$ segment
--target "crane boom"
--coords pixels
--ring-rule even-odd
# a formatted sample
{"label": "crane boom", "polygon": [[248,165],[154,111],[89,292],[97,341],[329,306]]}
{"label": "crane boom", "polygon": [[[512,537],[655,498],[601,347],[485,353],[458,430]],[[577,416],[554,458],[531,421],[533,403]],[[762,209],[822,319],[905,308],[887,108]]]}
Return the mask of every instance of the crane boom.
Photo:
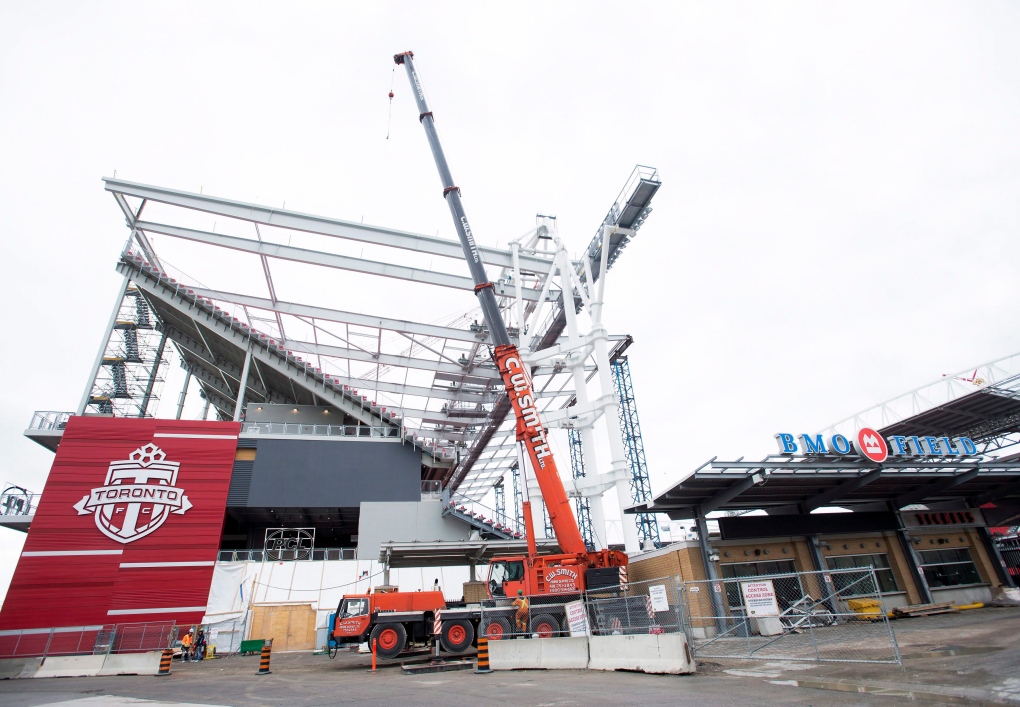
{"label": "crane boom", "polygon": [[425,130],[443,187],[443,195],[449,207],[474,284],[474,289],[495,347],[493,355],[515,413],[517,424],[517,439],[526,450],[543,496],[558,543],[564,553],[583,555],[587,550],[559,474],[537,407],[530,371],[521,359],[518,349],[512,342],[499,310],[493,284],[488,277],[462,204],[460,191],[454,182],[434,125],[434,120],[413,62],[413,53],[409,51],[394,56],[395,63],[405,67],[419,111],[419,118]]}

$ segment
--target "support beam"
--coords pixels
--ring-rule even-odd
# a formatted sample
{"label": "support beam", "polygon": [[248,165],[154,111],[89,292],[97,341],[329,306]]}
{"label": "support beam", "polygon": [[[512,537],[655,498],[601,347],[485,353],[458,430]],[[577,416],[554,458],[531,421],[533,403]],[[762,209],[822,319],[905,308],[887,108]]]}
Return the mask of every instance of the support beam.
{"label": "support beam", "polygon": [[886,508],[895,512],[900,527],[896,533],[903,553],[907,561],[908,570],[920,597],[920,604],[933,603],[931,590],[923,573],[920,569],[921,559],[915,548],[908,531],[903,525],[902,519],[893,503],[889,503]]}
{"label": "support beam", "polygon": [[197,295],[217,300],[287,315],[307,317],[313,319],[381,329],[405,334],[476,343],[483,340],[473,331],[435,325],[423,324],[384,317],[348,312],[321,307],[280,301],[240,294],[196,287],[192,288]]}
{"label": "support beam", "polygon": [[240,382],[237,401],[232,420],[236,422],[240,421],[244,408],[248,377],[252,359],[251,351],[249,347],[246,351],[244,366],[240,378]]}
{"label": "support beam", "polygon": [[162,361],[168,334],[164,331],[161,336],[144,393],[139,409],[139,416],[144,418],[147,414],[147,410],[150,402],[158,373]]}
{"label": "support beam", "polygon": [[[193,338],[187,333],[173,326],[165,325],[164,330],[167,335],[175,344],[184,356],[191,360],[197,359],[208,370],[218,372],[229,390],[234,390],[229,381],[234,381],[240,387],[243,371],[227,361],[218,359],[210,352],[205,343],[199,341]],[[276,403],[288,403],[295,402],[278,395],[273,395],[267,390],[261,380],[257,381],[249,381],[247,385],[266,401]]]}
{"label": "support beam", "polygon": [[1020,494],[1020,480],[1005,484],[973,497],[969,503],[973,506],[979,507],[985,504],[997,501],[1007,496],[1015,494]]}
{"label": "support beam", "polygon": [[[250,222],[355,241],[370,243],[463,261],[463,251],[458,240],[440,238],[280,209],[154,186],[139,184],[117,179],[104,178],[106,190],[116,194],[126,195]],[[513,268],[513,259],[510,251],[482,246],[477,248],[484,263],[499,268]],[[522,267],[526,270],[544,272],[548,267],[549,259],[522,251],[519,256]]]}
{"label": "support beam", "polygon": [[180,420],[182,416],[184,406],[186,397],[192,376],[191,366],[189,366],[186,371],[186,376],[180,395],[177,409],[175,417],[176,420]]}
{"label": "support beam", "polygon": [[712,561],[713,552],[710,542],[709,531],[704,513],[697,512],[695,518],[698,535],[699,547],[706,577],[709,581],[710,586],[706,587],[710,598],[713,614],[716,619],[717,630],[721,633],[726,632],[727,612],[722,602],[723,592],[715,590],[715,583],[721,583],[716,562]]}
{"label": "support beam", "polygon": [[701,515],[705,515],[719,509],[723,505],[727,503],[754,486],[763,483],[768,476],[762,470],[744,477],[739,481],[698,506]]}
{"label": "support beam", "polygon": [[854,478],[849,480],[812,497],[802,502],[803,509],[798,512],[809,513],[821,507],[829,505],[842,498],[879,479],[883,469],[877,468]]}
{"label": "support beam", "polygon": [[[147,231],[246,253],[377,276],[399,279],[425,284],[464,290],[473,292],[474,285],[470,278],[441,272],[307,249],[168,225],[140,221],[137,226]],[[495,285],[495,293],[500,296],[512,296],[512,289],[498,281]],[[532,290],[526,290],[525,299],[536,300],[538,295]]]}
{"label": "support beam", "polygon": [[317,344],[309,342],[287,341],[282,344],[299,354],[319,355],[377,364],[454,374],[466,374],[495,381],[500,379],[498,373],[491,364],[469,369],[456,364],[421,359],[399,354],[377,354],[361,350],[323,344]]}
{"label": "support beam", "polygon": [[892,504],[898,509],[910,505],[922,502],[926,499],[940,494],[946,491],[969,481],[977,477],[979,473],[979,468],[974,468],[968,471],[918,487],[896,497]]}

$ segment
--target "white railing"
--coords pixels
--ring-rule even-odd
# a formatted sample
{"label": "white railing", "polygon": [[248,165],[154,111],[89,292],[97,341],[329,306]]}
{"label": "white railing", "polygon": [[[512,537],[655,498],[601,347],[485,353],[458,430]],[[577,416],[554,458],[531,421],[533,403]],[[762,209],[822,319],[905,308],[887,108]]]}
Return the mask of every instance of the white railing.
{"label": "white railing", "polygon": [[36,411],[33,416],[29,429],[46,430],[62,430],[66,425],[73,412],[51,411]]}
{"label": "white railing", "polygon": [[242,428],[241,435],[294,435],[324,437],[386,438],[400,439],[400,430],[395,427],[388,427],[357,425],[323,425],[296,423],[268,422],[244,422]]}
{"label": "white railing", "polygon": [[[274,551],[272,560],[269,559],[267,551],[259,549],[253,550],[220,550],[217,557],[218,562],[236,562],[251,561],[255,562],[297,560],[295,557],[280,556],[280,551]],[[332,561],[343,560],[356,560],[356,548],[320,548],[302,552],[301,560],[328,560]]]}

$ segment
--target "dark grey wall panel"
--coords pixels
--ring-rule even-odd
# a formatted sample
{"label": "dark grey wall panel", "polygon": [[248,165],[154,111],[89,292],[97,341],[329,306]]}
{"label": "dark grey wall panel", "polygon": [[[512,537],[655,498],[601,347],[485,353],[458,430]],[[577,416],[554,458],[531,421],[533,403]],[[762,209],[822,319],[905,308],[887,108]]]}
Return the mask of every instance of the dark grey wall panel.
{"label": "dark grey wall panel", "polygon": [[250,508],[266,507],[289,508],[357,507],[364,501],[420,501],[421,456],[412,446],[386,442],[259,439],[246,506]]}
{"label": "dark grey wall panel", "polygon": [[254,461],[238,460],[234,462],[227,500],[227,507],[246,507],[249,494]]}

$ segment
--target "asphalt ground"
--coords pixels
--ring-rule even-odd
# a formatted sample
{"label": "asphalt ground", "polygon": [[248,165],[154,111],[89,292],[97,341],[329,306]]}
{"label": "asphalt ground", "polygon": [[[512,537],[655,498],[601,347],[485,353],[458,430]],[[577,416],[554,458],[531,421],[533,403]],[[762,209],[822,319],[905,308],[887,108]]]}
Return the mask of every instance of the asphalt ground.
{"label": "asphalt ground", "polygon": [[945,704],[1020,704],[1020,609],[990,608],[957,614],[900,620],[894,623],[900,648],[905,657],[903,666],[868,664],[829,664],[752,661],[701,662],[696,676],[663,676],[624,672],[574,671],[514,671],[477,675],[470,671],[403,675],[398,662],[381,662],[377,673],[370,672],[370,656],[342,651],[335,660],[305,652],[272,654],[271,675],[258,676],[259,656],[232,656],[196,663],[174,663],[171,676],[10,680],[0,682],[0,706],[35,707],[64,703],[64,707],[177,704],[256,706],[261,705],[411,704],[418,705],[641,705],[692,704],[705,705],[882,705],[908,703]]}

